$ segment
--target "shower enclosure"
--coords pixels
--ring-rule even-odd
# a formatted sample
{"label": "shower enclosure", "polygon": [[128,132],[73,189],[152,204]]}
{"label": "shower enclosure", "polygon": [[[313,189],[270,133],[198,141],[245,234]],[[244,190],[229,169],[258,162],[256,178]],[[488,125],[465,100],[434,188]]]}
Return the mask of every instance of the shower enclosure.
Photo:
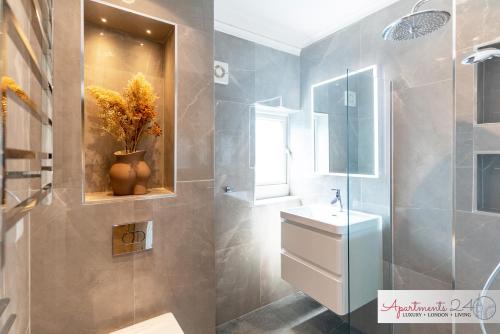
{"label": "shower enclosure", "polygon": [[[233,35],[228,31],[216,31],[215,59],[229,65],[228,85],[216,85],[216,187],[217,309],[218,325],[233,322],[233,333],[239,333],[235,318],[263,333],[279,329],[257,317],[257,310],[296,293],[297,287],[280,278],[280,211],[296,206],[320,205],[338,207],[340,198],[347,214],[348,242],[345,255],[348,260],[348,312],[326,323],[331,332],[372,333],[498,333],[500,329],[497,325],[461,324],[378,324],[376,290],[434,290],[498,288],[500,280],[495,276],[500,259],[500,244],[496,241],[500,227],[500,175],[500,117],[497,110],[500,82],[499,70],[500,26],[494,19],[500,15],[500,4],[486,0],[448,0],[420,1],[400,0],[302,48],[299,53],[293,54]],[[303,312],[291,328],[302,329],[327,319],[330,311]],[[359,230],[358,213],[370,214],[379,218],[378,232]],[[259,163],[262,170],[272,170],[283,178],[272,183],[258,172]],[[368,248],[372,261],[370,268],[359,265]],[[261,320],[259,326],[247,319],[248,314]],[[266,183],[281,184],[277,187],[264,190]],[[274,146],[283,150],[279,155],[271,155]],[[326,270],[328,277],[339,278]]]}
{"label": "shower enclosure", "polygon": [[[455,244],[453,261],[454,267],[454,280],[456,289],[493,290],[500,288],[500,278],[498,274],[498,266],[500,262],[500,244],[498,240],[500,229],[500,219],[497,203],[499,196],[497,158],[500,151],[500,134],[498,130],[497,103],[500,80],[498,76],[499,61],[497,57],[500,33],[500,26],[496,18],[500,13],[500,3],[488,1],[468,1],[455,2],[456,28],[455,49],[455,146],[454,169],[455,203],[453,232]],[[488,334],[500,332],[500,324],[457,324],[455,333]]]}

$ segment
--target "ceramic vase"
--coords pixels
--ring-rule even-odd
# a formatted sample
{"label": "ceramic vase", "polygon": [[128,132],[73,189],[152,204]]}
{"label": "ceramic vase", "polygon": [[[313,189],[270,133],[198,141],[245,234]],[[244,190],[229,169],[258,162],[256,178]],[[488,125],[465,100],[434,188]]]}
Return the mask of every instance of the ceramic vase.
{"label": "ceramic vase", "polygon": [[112,166],[109,173],[114,196],[135,195],[142,195],[147,193],[147,184],[151,174],[151,170],[144,160],[144,158],[146,151],[138,151],[131,153],[125,153],[122,151],[118,151],[114,153],[116,161]]}

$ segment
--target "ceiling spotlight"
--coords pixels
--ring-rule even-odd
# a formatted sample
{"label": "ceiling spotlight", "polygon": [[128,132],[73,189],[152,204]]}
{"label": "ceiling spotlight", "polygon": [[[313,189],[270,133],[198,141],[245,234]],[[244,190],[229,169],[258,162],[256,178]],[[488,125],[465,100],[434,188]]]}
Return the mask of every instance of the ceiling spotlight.
{"label": "ceiling spotlight", "polygon": [[101,31],[99,35],[101,36],[104,36],[104,33],[102,32]]}
{"label": "ceiling spotlight", "polygon": [[151,34],[153,32],[149,29],[147,29],[146,32],[147,34]]}
{"label": "ceiling spotlight", "polygon": [[144,43],[140,43],[140,46],[144,46]]}
{"label": "ceiling spotlight", "polygon": [[107,19],[105,18],[101,18],[101,22],[106,23],[107,23]]}

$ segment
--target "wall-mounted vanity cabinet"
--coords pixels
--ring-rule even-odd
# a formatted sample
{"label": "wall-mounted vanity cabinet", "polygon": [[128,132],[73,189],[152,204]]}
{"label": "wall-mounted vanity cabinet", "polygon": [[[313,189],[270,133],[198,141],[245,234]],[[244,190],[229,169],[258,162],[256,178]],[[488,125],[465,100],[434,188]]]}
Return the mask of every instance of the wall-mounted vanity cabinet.
{"label": "wall-mounted vanity cabinet", "polygon": [[382,288],[382,243],[381,216],[352,211],[348,212],[341,212],[335,207],[324,205],[310,205],[285,210],[281,212],[282,223],[281,230],[281,277],[288,282],[337,314],[344,315],[355,310],[377,298],[378,290]]}
{"label": "wall-mounted vanity cabinet", "polygon": [[158,98],[156,102],[156,110],[158,114],[158,123],[162,129],[162,135],[156,138],[148,137],[142,140],[138,148],[146,150],[145,160],[151,169],[148,193],[140,198],[150,198],[171,196],[175,195],[176,165],[176,42],[177,28],[175,24],[148,16],[119,7],[92,0],[84,0],[83,60],[82,106],[83,134],[83,148],[84,202],[109,201],[124,198],[111,195],[109,171],[115,160],[113,153],[122,149],[118,142],[111,136],[103,133],[98,115],[98,108],[95,101],[84,88],[91,86],[98,86],[121,93],[131,78],[138,73],[142,73],[147,81],[151,84]]}

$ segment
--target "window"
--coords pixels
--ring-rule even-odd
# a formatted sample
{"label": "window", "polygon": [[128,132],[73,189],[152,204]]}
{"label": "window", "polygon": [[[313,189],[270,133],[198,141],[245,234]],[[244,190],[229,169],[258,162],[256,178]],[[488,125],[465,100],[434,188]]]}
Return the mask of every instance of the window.
{"label": "window", "polygon": [[257,112],[255,124],[255,133],[256,139],[255,148],[256,152],[255,157],[255,185],[256,183],[255,196],[256,199],[261,199],[285,196],[289,196],[288,169],[288,116],[272,113],[265,113]]}

